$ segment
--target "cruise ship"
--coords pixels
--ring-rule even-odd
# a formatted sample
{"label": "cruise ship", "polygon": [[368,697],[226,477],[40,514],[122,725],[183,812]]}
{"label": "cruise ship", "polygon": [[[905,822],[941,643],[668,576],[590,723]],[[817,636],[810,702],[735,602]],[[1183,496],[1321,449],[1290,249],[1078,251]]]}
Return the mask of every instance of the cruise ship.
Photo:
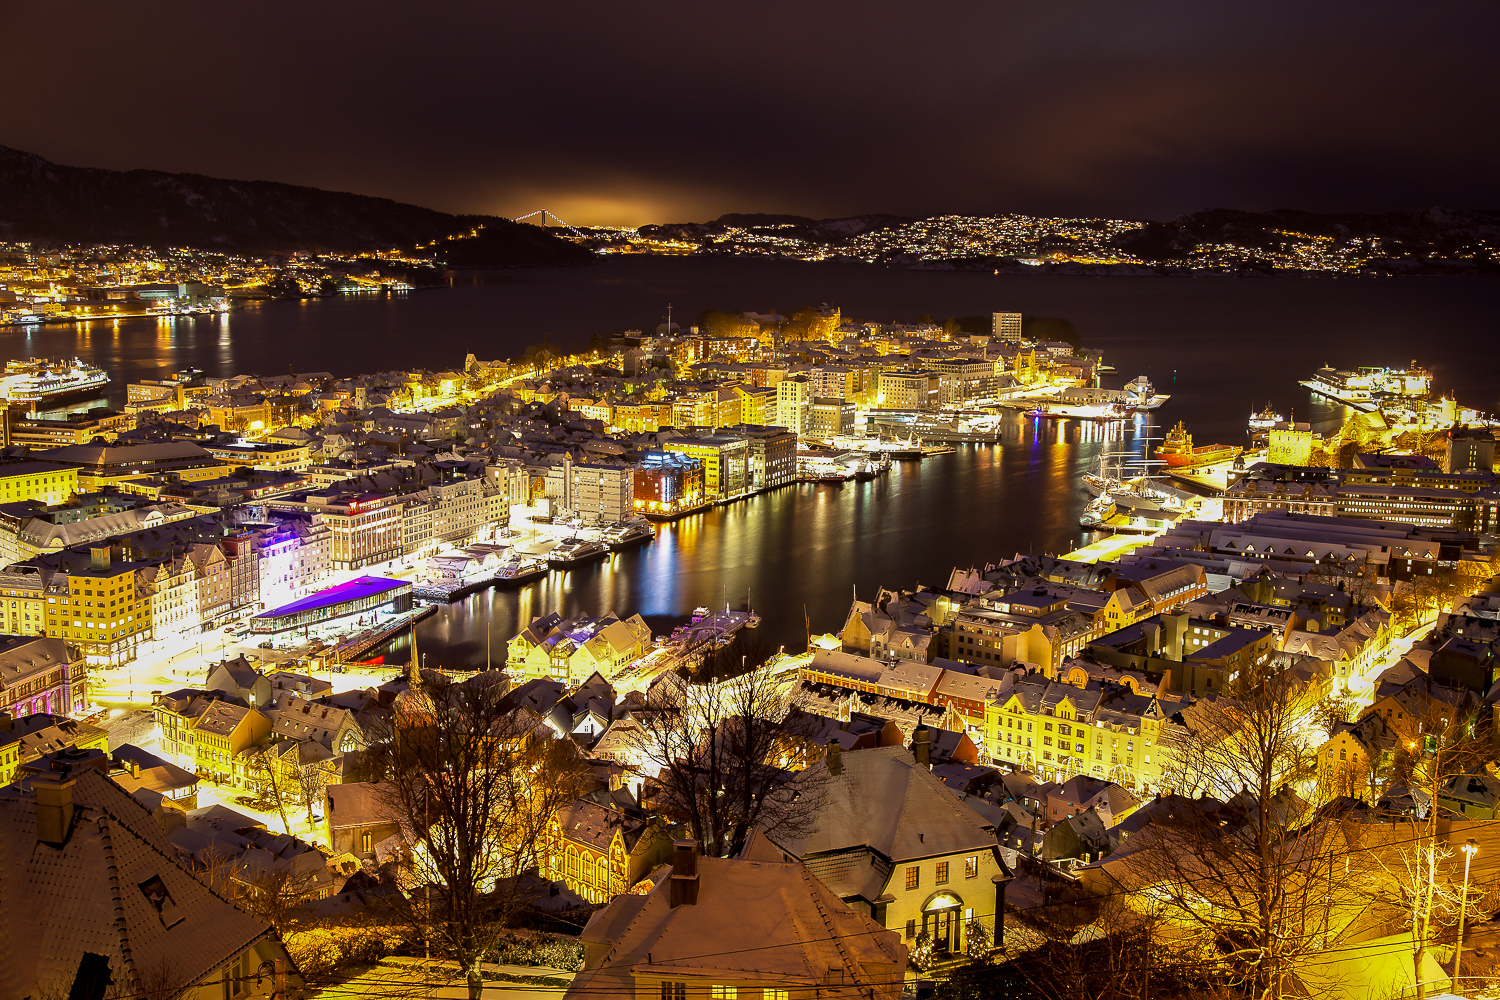
{"label": "cruise ship", "polygon": [[8,362],[0,379],[0,398],[9,403],[26,403],[35,409],[38,404],[64,402],[69,400],[93,398],[111,381],[105,372],[89,365],[77,358],[60,360],[42,359],[13,360]]}
{"label": "cruise ship", "polygon": [[1187,431],[1184,423],[1179,421],[1156,450],[1157,457],[1174,467],[1188,467],[1208,465],[1233,459],[1244,450],[1240,447],[1218,444],[1194,447],[1192,436]]}
{"label": "cruise ship", "polygon": [[1407,369],[1364,367],[1354,370],[1338,370],[1326,365],[1315,373],[1313,377],[1298,383],[1317,393],[1358,409],[1371,410],[1385,397],[1427,398],[1431,393],[1431,372],[1419,367],[1414,360]]}

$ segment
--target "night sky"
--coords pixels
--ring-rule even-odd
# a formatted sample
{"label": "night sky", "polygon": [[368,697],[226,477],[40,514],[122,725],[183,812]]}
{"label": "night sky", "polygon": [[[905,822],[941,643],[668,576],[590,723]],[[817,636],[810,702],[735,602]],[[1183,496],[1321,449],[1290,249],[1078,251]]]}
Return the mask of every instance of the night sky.
{"label": "night sky", "polygon": [[1498,209],[1500,6],[1478,2],[1019,4],[989,2],[551,3],[269,2],[42,3],[0,0],[0,142],[75,166],[140,167],[299,183],[395,198],[445,210],[517,215],[543,205],[574,224],[705,220],[726,212],[790,212],[816,216],[1017,212],[1166,219],[1201,207],[1375,211],[1447,206]]}

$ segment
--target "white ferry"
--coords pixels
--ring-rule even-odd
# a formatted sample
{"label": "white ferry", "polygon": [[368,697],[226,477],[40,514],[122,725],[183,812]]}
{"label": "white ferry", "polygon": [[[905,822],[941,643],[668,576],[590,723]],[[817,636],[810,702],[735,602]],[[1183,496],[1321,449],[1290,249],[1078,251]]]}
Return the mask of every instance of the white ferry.
{"label": "white ferry", "polygon": [[1170,395],[1156,393],[1152,384],[1146,376],[1141,375],[1124,385],[1124,390],[1130,394],[1131,407],[1136,410],[1154,410],[1159,408],[1170,399]]}
{"label": "white ferry", "polygon": [[40,404],[96,396],[111,380],[105,372],[89,365],[77,358],[59,360],[41,359],[13,360],[7,363],[0,379],[0,397],[10,403]]}

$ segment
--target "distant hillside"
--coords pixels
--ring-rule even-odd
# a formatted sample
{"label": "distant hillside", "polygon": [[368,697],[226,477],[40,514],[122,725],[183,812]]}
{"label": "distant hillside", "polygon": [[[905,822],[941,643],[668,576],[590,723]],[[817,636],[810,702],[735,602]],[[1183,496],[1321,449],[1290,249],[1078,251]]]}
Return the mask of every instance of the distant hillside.
{"label": "distant hillside", "polygon": [[697,244],[691,252],[714,255],[778,256],[806,260],[838,259],[920,269],[1097,274],[1169,274],[1204,271],[1247,274],[1284,273],[1388,275],[1500,273],[1500,212],[1432,208],[1422,212],[1371,214],[1322,214],[1291,210],[1256,212],[1220,209],[1197,212],[1166,222],[1100,219],[948,215],[917,219],[878,214],[819,220],[793,215],[730,214],[709,222],[642,226],[637,234],[646,241],[672,241],[671,253],[682,253],[682,243]]}
{"label": "distant hillside", "polygon": [[[412,247],[440,239],[442,261],[455,265],[488,266],[559,265],[591,262],[595,255],[538,227],[518,224],[498,217],[448,214],[387,199],[265,181],[240,181],[148,170],[118,171],[62,166],[28,153],[0,146],[0,240],[73,243],[123,243],[158,246],[188,246],[214,250],[260,254],[299,250],[345,252]],[[469,232],[483,225],[479,238],[444,239]]]}
{"label": "distant hillside", "polygon": [[1114,240],[1119,249],[1159,264],[1183,263],[1210,248],[1229,246],[1271,252],[1286,246],[1290,234],[1309,237],[1333,249],[1368,241],[1364,254],[1368,270],[1379,273],[1494,273],[1496,269],[1495,249],[1500,246],[1500,212],[1434,208],[1419,212],[1367,214],[1325,214],[1286,209],[1259,213],[1222,209],[1195,212],[1168,222],[1151,222]]}

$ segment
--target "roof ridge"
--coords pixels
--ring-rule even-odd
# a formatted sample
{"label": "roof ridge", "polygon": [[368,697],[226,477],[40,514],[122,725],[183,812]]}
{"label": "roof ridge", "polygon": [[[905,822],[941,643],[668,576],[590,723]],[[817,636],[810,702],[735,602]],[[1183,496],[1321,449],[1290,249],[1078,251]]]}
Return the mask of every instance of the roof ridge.
{"label": "roof ridge", "polygon": [[125,916],[118,866],[108,820],[115,819],[106,809],[100,809],[102,815],[95,820],[104,849],[106,863],[105,868],[109,882],[111,898],[114,906],[114,922],[119,943],[122,960],[135,988],[141,985],[139,972],[136,968]]}
{"label": "roof ridge", "polygon": [[849,953],[843,937],[835,926],[828,911],[824,906],[819,891],[822,883],[817,883],[805,865],[798,863],[799,874],[821,918],[826,929],[848,972],[852,981],[857,983],[859,976],[857,964]]}

